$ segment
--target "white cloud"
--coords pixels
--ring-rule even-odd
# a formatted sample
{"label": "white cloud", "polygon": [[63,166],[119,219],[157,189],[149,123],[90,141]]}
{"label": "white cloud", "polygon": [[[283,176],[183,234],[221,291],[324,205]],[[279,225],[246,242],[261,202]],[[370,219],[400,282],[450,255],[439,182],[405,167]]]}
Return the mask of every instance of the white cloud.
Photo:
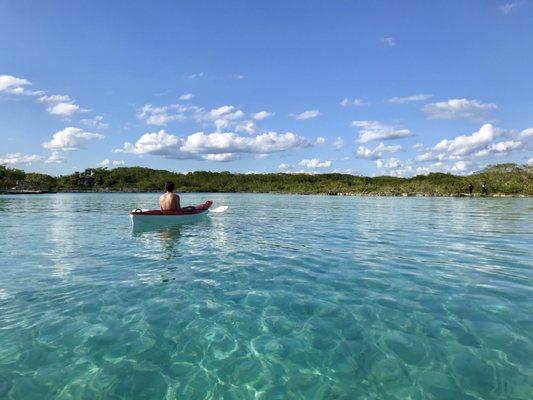
{"label": "white cloud", "polygon": [[376,160],[376,165],[380,172],[389,175],[399,177],[403,177],[412,173],[413,169],[410,164],[396,158],[392,157],[387,159],[380,159]]}
{"label": "white cloud", "polygon": [[314,159],[304,159],[302,160],[298,163],[299,165],[309,169],[320,168],[327,168],[331,167],[332,163],[331,161],[327,160],[321,161],[317,158],[312,158]]}
{"label": "white cloud", "polygon": [[110,126],[109,125],[103,121],[104,117],[100,115],[98,115],[93,118],[87,119],[82,119],[81,118],[80,123],[91,128],[98,129],[106,129]]}
{"label": "white cloud", "polygon": [[333,142],[332,145],[335,150],[339,150],[344,147],[344,141],[341,137],[337,137]]}
{"label": "white cloud", "polygon": [[469,155],[485,147],[494,140],[494,138],[500,134],[499,130],[490,124],[484,124],[479,130],[470,135],[462,135],[450,140],[446,139],[442,140],[435,146],[433,150],[446,153],[450,156],[456,156],[456,157]]}
{"label": "white cloud", "polygon": [[163,130],[158,131],[160,132],[152,133],[146,133],[141,136],[134,145],[126,141],[122,150],[116,150],[116,152],[125,152],[140,155],[147,154],[169,156],[173,156],[177,158],[183,158],[181,157],[177,157],[179,154],[179,150],[184,140],[174,135],[169,134]]}
{"label": "white cloud", "polygon": [[529,128],[527,129],[526,129],[521,132],[520,133],[519,137],[523,139],[527,139],[533,137],[533,128]]}
{"label": "white cloud", "polygon": [[193,79],[200,78],[204,76],[204,73],[202,72],[198,72],[200,73],[194,73],[189,75],[188,77],[189,79]]}
{"label": "white cloud", "polygon": [[0,164],[11,165],[15,165],[24,164],[31,165],[32,163],[41,162],[44,160],[42,156],[23,154],[18,152],[16,153],[10,153],[5,155],[4,158],[0,158]]}
{"label": "white cloud", "polygon": [[134,144],[126,142],[123,148],[116,151],[141,155],[145,154],[160,155],[170,158],[178,158],[182,159],[193,158],[202,158],[210,160],[220,160],[232,157],[234,153],[264,154],[278,152],[310,145],[304,138],[290,132],[279,134],[275,132],[268,132],[253,136],[241,136],[232,132],[216,132],[208,134],[201,132],[194,133],[184,139],[161,130],[156,133],[146,133]]}
{"label": "white cloud", "polygon": [[245,76],[241,74],[236,74],[232,77],[234,77],[234,79],[239,80],[241,80],[245,78]]}
{"label": "white cloud", "polygon": [[283,134],[272,132],[263,133],[253,137],[242,137],[230,132],[222,133],[217,132],[209,134],[199,132],[188,136],[180,150],[192,153],[225,153],[229,152],[256,153],[269,153],[282,151],[297,147],[301,147],[307,144],[307,141],[302,137],[290,132]]}
{"label": "white cloud", "polygon": [[395,153],[401,151],[402,149],[401,145],[388,146],[381,142],[373,149],[371,149],[364,146],[359,146],[356,152],[356,157],[361,158],[372,160],[383,158],[385,153]]}
{"label": "white cloud", "polygon": [[283,170],[291,169],[292,167],[292,165],[284,163],[280,163],[282,164],[279,164],[278,169]]}
{"label": "white cloud", "polygon": [[202,158],[209,161],[215,161],[222,162],[231,161],[239,157],[236,154],[232,153],[219,153],[217,154],[210,154],[202,155]]}
{"label": "white cloud", "polygon": [[504,141],[493,144],[490,145],[488,149],[490,153],[501,154],[506,154],[511,151],[519,149],[523,147],[523,143],[519,141],[516,141],[511,140],[507,141]]}
{"label": "white cloud", "polygon": [[[208,110],[198,106],[190,104],[184,105],[177,103],[163,106],[154,106],[150,104],[145,105],[137,111],[137,117],[141,120],[145,121],[148,125],[165,126],[172,121],[179,121],[192,120],[202,125],[208,125],[212,124],[218,132],[225,130],[228,131],[233,130],[237,132],[245,132],[249,134],[255,133],[256,128],[254,122],[249,119],[245,119],[245,113],[232,105],[226,105]],[[272,114],[265,111],[254,114],[255,119],[262,119]]]}
{"label": "white cloud", "polygon": [[50,155],[45,161],[45,163],[55,163],[57,164],[65,162],[65,159],[61,157],[60,156],[58,152],[59,151],[52,151]]}
{"label": "white cloud", "polygon": [[[524,139],[523,131],[519,133],[515,131],[502,131],[490,124],[484,124],[479,130],[469,135],[461,135],[451,139],[445,139],[436,144],[432,149],[424,152],[414,157],[414,162],[425,163],[434,163],[428,166],[419,166],[417,170],[424,173],[440,171],[449,172],[466,172],[473,160],[498,156],[504,156],[514,152],[520,151],[526,147],[527,143]],[[497,142],[494,141],[501,136],[507,139]],[[451,166],[447,163],[454,162]]]}
{"label": "white cloud", "polygon": [[451,99],[446,101],[427,104],[421,109],[428,115],[429,118],[438,119],[476,119],[482,117],[492,110],[498,109],[495,103],[483,103],[477,100],[470,100],[462,98],[464,99]]}
{"label": "white cloud", "polygon": [[137,111],[137,116],[140,120],[144,120],[148,125],[166,126],[168,122],[175,121],[181,121],[186,120],[190,112],[198,111],[198,108],[194,106],[187,106],[179,104],[174,104],[158,107],[154,106],[150,104],[146,104]]}
{"label": "white cloud", "polygon": [[274,115],[274,114],[267,111],[262,111],[255,113],[252,115],[253,119],[258,120],[262,120],[271,116]]}
{"label": "white cloud", "polygon": [[315,141],[315,145],[320,145],[325,143],[326,141],[327,140],[323,137],[317,137]]}
{"label": "white cloud", "polygon": [[415,94],[410,96],[402,97],[393,97],[386,100],[387,103],[398,104],[403,104],[420,101],[424,101],[434,96],[431,94]]}
{"label": "white cloud", "polygon": [[245,132],[251,135],[255,132],[255,125],[253,121],[244,121],[241,123],[235,124],[235,131],[238,132]]}
{"label": "white cloud", "polygon": [[116,166],[120,166],[125,164],[124,160],[112,160],[106,159],[104,160],[97,165],[106,167],[111,165]]}
{"label": "white cloud", "polygon": [[533,158],[529,158],[526,163],[527,165],[532,166],[533,166]]}
{"label": "white cloud", "polygon": [[101,134],[88,132],[76,127],[68,127],[59,132],[54,133],[51,141],[43,143],[43,147],[52,150],[70,151],[77,150],[84,148],[88,141],[95,139],[102,139],[105,137]]}
{"label": "white cloud", "polygon": [[320,115],[321,115],[319,111],[320,110],[307,110],[299,114],[290,114],[291,117],[298,120],[305,120],[314,118]]}
{"label": "white cloud", "polygon": [[359,133],[359,142],[364,143],[371,141],[396,139],[414,136],[408,129],[397,129],[392,126],[384,124],[378,121],[357,120],[359,121],[352,121],[351,125],[360,128]]}
{"label": "white cloud", "polygon": [[0,164],[13,165],[18,165],[23,164],[30,165],[34,163],[63,163],[65,160],[59,156],[58,151],[53,151],[48,158],[38,155],[30,155],[24,154],[19,152],[15,153],[6,154],[4,158],[0,158]]}
{"label": "white cloud", "polygon": [[[25,79],[16,77],[9,75],[0,75],[0,93],[17,94],[22,94],[25,90],[24,86],[32,85],[29,81]],[[19,154],[21,153],[16,153]]]}
{"label": "white cloud", "polygon": [[464,172],[466,169],[468,164],[464,161],[457,161],[452,167],[452,171],[460,172]]}
{"label": "white cloud", "polygon": [[510,13],[522,3],[516,2],[510,2],[499,6],[498,8],[500,11],[501,12],[506,15]]}
{"label": "white cloud", "polygon": [[344,98],[339,104],[344,107],[351,106],[361,106],[365,105],[365,103],[362,99],[356,98],[352,99]]}
{"label": "white cloud", "polygon": [[189,100],[193,98],[195,96],[191,93],[187,93],[185,94],[184,94],[180,96],[179,97],[180,100]]}
{"label": "white cloud", "polygon": [[382,42],[387,45],[391,47],[395,46],[396,44],[395,39],[392,37],[385,37],[381,39]]}
{"label": "white cloud", "polygon": [[46,95],[39,98],[39,102],[43,103],[47,105],[47,112],[53,115],[69,116],[80,110],[80,107],[71,100],[69,96],[65,95]]}
{"label": "white cloud", "polygon": [[423,148],[423,144],[419,142],[417,143],[415,143],[412,147],[413,150],[418,150]]}

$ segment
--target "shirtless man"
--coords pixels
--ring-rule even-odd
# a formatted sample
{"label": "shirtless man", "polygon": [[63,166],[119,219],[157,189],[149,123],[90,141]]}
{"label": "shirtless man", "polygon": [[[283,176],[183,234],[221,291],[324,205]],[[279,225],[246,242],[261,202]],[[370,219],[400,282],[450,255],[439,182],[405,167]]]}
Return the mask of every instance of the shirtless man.
{"label": "shirtless man", "polygon": [[165,193],[160,196],[160,207],[161,211],[181,211],[180,203],[180,199],[178,195],[173,193],[174,189],[174,183],[171,181],[165,183]]}

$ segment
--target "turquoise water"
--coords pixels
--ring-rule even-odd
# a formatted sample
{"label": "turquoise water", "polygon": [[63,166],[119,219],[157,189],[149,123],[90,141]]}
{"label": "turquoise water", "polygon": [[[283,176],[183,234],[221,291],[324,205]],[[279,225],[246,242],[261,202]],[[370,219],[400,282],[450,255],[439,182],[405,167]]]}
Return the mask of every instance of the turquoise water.
{"label": "turquoise water", "polygon": [[56,195],[0,197],[0,399],[531,399],[533,391],[533,199],[363,198],[232,194],[184,195],[184,203],[197,203],[208,198],[231,207],[226,213],[211,216],[202,222],[173,229],[132,230],[127,212],[136,207],[153,208],[158,198],[153,194],[64,194]]}

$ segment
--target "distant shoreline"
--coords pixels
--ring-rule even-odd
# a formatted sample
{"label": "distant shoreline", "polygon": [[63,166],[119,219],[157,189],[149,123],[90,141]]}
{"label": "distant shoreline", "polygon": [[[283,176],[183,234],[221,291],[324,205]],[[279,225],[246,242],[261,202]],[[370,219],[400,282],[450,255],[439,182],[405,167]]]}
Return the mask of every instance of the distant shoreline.
{"label": "distant shoreline", "polygon": [[[353,197],[433,197],[458,198],[529,198],[533,196],[528,194],[512,194],[496,193],[485,195],[478,193],[469,194],[467,193],[451,193],[445,194],[431,193],[317,193],[299,192],[245,191],[238,192],[232,191],[201,192],[197,191],[182,191],[176,190],[177,193],[190,194],[212,193],[223,194],[259,194],[282,195],[303,195]],[[74,193],[77,194],[128,194],[151,193],[156,194],[162,192],[158,191],[122,190],[60,190],[58,191],[0,191],[0,195],[27,195],[56,194]]]}
{"label": "distant shoreline", "polygon": [[120,167],[109,170],[105,168],[89,168],[81,172],[55,177],[44,174],[32,173],[0,166],[0,192],[15,194],[35,194],[56,192],[79,193],[109,192],[120,193],[158,193],[163,189],[165,182],[172,181],[178,193],[269,193],[339,195],[374,197],[379,196],[412,197],[468,197],[469,187],[473,187],[473,196],[480,196],[485,183],[488,187],[489,197],[524,197],[533,196],[533,166],[512,164],[501,164],[490,166],[469,176],[440,173],[432,173],[405,178],[386,176],[369,177],[337,173],[309,174],[268,173],[264,174],[242,174],[226,172],[195,171],[186,174],[140,167]]}

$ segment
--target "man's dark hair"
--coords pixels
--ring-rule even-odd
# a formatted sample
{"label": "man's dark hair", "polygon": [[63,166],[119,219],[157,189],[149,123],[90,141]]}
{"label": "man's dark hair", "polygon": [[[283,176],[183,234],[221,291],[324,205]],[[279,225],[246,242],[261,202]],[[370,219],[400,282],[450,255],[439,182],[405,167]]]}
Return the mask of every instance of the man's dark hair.
{"label": "man's dark hair", "polygon": [[165,183],[165,190],[169,192],[173,192],[174,190],[174,182],[170,181],[169,181]]}

